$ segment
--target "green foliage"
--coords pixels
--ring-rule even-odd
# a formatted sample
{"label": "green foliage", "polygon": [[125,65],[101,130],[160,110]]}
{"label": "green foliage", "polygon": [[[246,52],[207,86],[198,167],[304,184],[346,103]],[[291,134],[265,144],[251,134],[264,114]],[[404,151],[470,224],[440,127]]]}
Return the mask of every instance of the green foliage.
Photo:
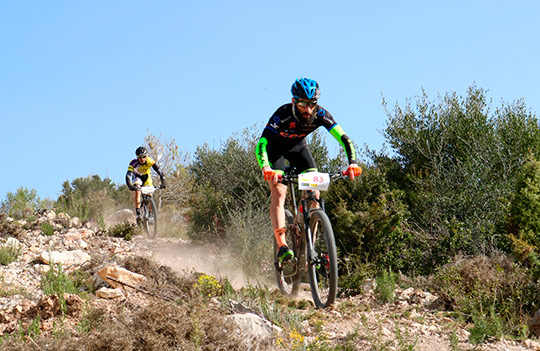
{"label": "green foliage", "polygon": [[43,234],[47,236],[53,236],[55,231],[54,226],[47,222],[43,222],[40,227]]}
{"label": "green foliage", "polygon": [[41,288],[45,295],[57,294],[58,298],[59,298],[62,314],[66,313],[67,308],[66,303],[64,296],[65,293],[77,294],[78,290],[73,280],[70,276],[63,272],[61,264],[53,264],[52,261],[49,267],[50,269],[44,274],[41,280]]}
{"label": "green foliage", "polygon": [[125,222],[117,224],[108,229],[109,236],[123,238],[128,241],[132,239],[134,235],[141,234],[141,229],[135,224],[130,223],[129,221],[125,221]]}
{"label": "green foliage", "polygon": [[13,244],[9,245],[10,244],[6,245],[0,246],[0,264],[5,266],[17,260],[17,259],[21,253],[21,249],[20,247]]}
{"label": "green foliage", "polygon": [[529,149],[538,152],[540,143],[540,128],[535,116],[527,112],[523,101],[496,109],[495,113],[491,113],[485,93],[482,89],[472,86],[465,97],[458,97],[455,93],[440,97],[438,102],[431,102],[425,93],[417,98],[415,108],[409,104],[403,109],[397,106],[392,114],[388,112],[388,122],[384,134],[396,154],[393,159],[399,162],[406,181],[396,186],[405,192],[409,210],[411,214],[409,221],[429,244],[427,261],[432,262],[431,268],[445,263],[460,252],[468,254],[495,253],[501,243],[501,237],[493,237],[496,222],[505,215],[508,204],[506,200],[512,192],[519,167]]}
{"label": "green foliage", "polygon": [[196,284],[194,286],[195,290],[205,298],[209,298],[222,295],[223,293],[223,287],[217,279],[211,275],[203,274],[199,276]]}
{"label": "green foliage", "polygon": [[33,337],[39,336],[41,332],[40,327],[41,318],[38,314],[27,327],[26,331],[22,333],[22,327],[21,330],[21,337],[28,335],[28,336]]}
{"label": "green foliage", "polygon": [[28,190],[26,187],[19,187],[15,193],[8,192],[6,195],[6,199],[0,204],[0,211],[15,219],[20,219],[25,218],[32,214],[32,213],[48,203],[47,201],[42,201],[37,194],[35,189]]}
{"label": "green foliage", "polygon": [[[335,182],[323,196],[326,201],[326,209],[333,225],[338,251],[338,257],[348,259],[347,269],[355,271],[359,273],[358,268],[362,267],[362,271],[371,270],[372,274],[383,269],[406,272],[411,274],[421,272],[426,264],[424,257],[425,248],[427,244],[408,224],[409,213],[405,202],[403,190],[392,189],[387,179],[388,170],[378,167],[364,167],[363,176],[353,182],[347,181]],[[349,283],[349,289],[355,289]],[[362,284],[359,278],[358,284]]]}
{"label": "green foliage", "polygon": [[505,327],[508,332],[520,333],[521,327],[538,308],[538,300],[540,296],[540,289],[535,282],[531,279],[530,272],[514,263],[506,256],[498,255],[491,258],[483,256],[468,258],[457,258],[451,263],[440,268],[435,275],[430,288],[458,315],[465,316],[478,326],[478,330],[484,330],[481,326],[484,320],[487,324],[500,323],[495,319],[495,315]]}
{"label": "green foliage", "polygon": [[396,282],[396,275],[391,270],[389,271],[384,270],[376,279],[375,295],[378,301],[383,304],[393,302],[395,297],[394,298],[394,293]]}
{"label": "green foliage", "polygon": [[238,209],[252,207],[265,209],[268,204],[268,190],[254,156],[255,146],[259,136],[251,130],[245,129],[241,134],[231,137],[223,144],[219,150],[211,149],[207,143],[197,148],[191,170],[195,186],[193,196],[189,201],[190,210],[188,214],[192,230],[192,239],[201,240],[225,235],[224,231],[230,221],[229,215]]}
{"label": "green foliage", "polygon": [[474,313],[473,318],[473,327],[469,329],[470,334],[469,339],[472,344],[480,344],[486,341],[490,338],[500,338],[503,334],[503,324],[501,319],[496,312],[493,306],[486,313],[478,312]]}
{"label": "green foliage", "polygon": [[77,178],[71,182],[65,181],[63,187],[61,194],[58,199],[55,206],[59,212],[64,212],[73,217],[77,217],[83,220],[91,218],[98,220],[113,212],[119,208],[124,208],[132,206],[131,202],[130,193],[126,185],[117,186],[108,178],[103,179],[97,174],[92,176]]}
{"label": "green foliage", "polygon": [[[540,161],[537,161],[534,155],[530,153],[525,161],[516,181],[515,191],[512,198],[509,210],[509,215],[506,222],[506,233],[512,235],[520,241],[536,249],[540,247],[540,211]],[[525,256],[523,250],[519,250],[518,256]]]}

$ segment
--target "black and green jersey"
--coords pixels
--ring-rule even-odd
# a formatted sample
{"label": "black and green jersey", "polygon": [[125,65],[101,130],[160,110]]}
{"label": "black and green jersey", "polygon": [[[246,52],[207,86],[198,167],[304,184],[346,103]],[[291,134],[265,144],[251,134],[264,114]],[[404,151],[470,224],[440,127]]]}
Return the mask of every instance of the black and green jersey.
{"label": "black and green jersey", "polygon": [[345,150],[349,163],[357,163],[355,150],[352,142],[341,127],[335,121],[331,114],[325,109],[320,106],[316,106],[316,113],[308,120],[304,121],[302,117],[297,119],[292,102],[278,108],[272,116],[264,129],[256,148],[256,153],[257,159],[261,168],[265,166],[272,166],[272,162],[269,159],[269,150],[272,149],[272,155],[280,154],[285,155],[287,151],[299,146],[306,144],[305,137],[321,126],[324,126],[338,141]]}

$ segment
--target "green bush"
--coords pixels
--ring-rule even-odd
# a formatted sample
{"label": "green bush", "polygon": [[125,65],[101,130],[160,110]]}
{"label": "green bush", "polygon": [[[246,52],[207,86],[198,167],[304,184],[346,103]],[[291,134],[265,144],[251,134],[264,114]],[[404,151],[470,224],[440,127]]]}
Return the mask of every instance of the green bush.
{"label": "green bush", "polygon": [[5,266],[17,260],[21,252],[21,248],[17,246],[13,245],[5,245],[0,247],[0,264]]}
{"label": "green bush", "polygon": [[268,208],[268,187],[265,183],[254,155],[255,146],[259,135],[259,131],[255,132],[246,129],[240,134],[232,137],[222,144],[220,150],[212,149],[206,144],[198,147],[190,171],[193,176],[194,183],[198,184],[194,189],[193,195],[189,201],[189,212],[192,240],[204,240],[217,237],[223,237],[230,220],[230,214],[237,210],[251,206],[262,208]]}
{"label": "green bush", "polygon": [[396,275],[391,270],[389,271],[384,270],[376,279],[375,295],[377,299],[380,303],[388,303],[393,302],[395,298],[394,294],[396,282]]}
{"label": "green bush", "polygon": [[55,206],[58,212],[64,212],[73,217],[77,217],[83,220],[92,218],[99,221],[119,208],[128,208],[133,206],[130,193],[126,185],[117,186],[108,178],[103,179],[98,175],[77,178],[71,182],[67,181],[64,182],[62,192],[56,202]]}
{"label": "green bush", "polygon": [[470,334],[469,339],[472,344],[480,344],[486,341],[490,338],[500,338],[503,334],[503,325],[502,321],[500,317],[495,310],[493,306],[487,311],[475,311],[472,316],[473,322],[473,326],[469,330]]}
{"label": "green bush", "polygon": [[26,187],[19,187],[15,193],[8,192],[6,195],[6,199],[1,203],[0,208],[1,212],[5,213],[9,216],[15,219],[21,219],[33,214],[33,212],[47,205],[49,201],[44,201],[39,198],[35,189],[28,190]]}
{"label": "green bush", "polygon": [[53,236],[55,231],[54,226],[47,222],[43,222],[40,227],[43,234],[47,236]]}
{"label": "green bush", "polygon": [[132,239],[136,235],[141,234],[141,228],[135,224],[130,223],[129,221],[125,221],[125,222],[117,224],[108,229],[109,236],[123,238],[128,241]]}
{"label": "green bush", "polygon": [[433,277],[430,285],[435,294],[441,298],[444,305],[453,310],[456,315],[469,321],[481,325],[482,321],[488,319],[495,323],[493,316],[497,316],[508,331],[517,335],[521,333],[522,326],[526,324],[528,320],[539,308],[540,289],[532,279],[529,271],[511,261],[507,256],[499,255],[493,257],[479,256],[467,258],[457,257],[450,263],[440,268]]}
{"label": "green bush", "polygon": [[530,148],[537,155],[540,147],[540,130],[537,118],[527,111],[523,101],[500,107],[492,114],[484,90],[472,85],[464,98],[454,93],[439,97],[438,101],[430,101],[425,93],[416,99],[416,107],[409,104],[403,108],[396,106],[393,113],[388,112],[387,127],[383,133],[395,153],[394,159],[399,162],[403,174],[407,175],[407,181],[396,185],[405,192],[410,214],[409,223],[417,227],[417,231],[423,233],[431,248],[425,251],[434,256],[428,259],[437,265],[446,263],[449,259],[460,252],[472,255],[483,253],[492,254],[498,251],[503,237],[493,236],[496,222],[505,215],[508,203],[505,199],[512,193],[516,177],[523,159]]}
{"label": "green bush", "polygon": [[[512,235],[517,239],[531,246],[537,251],[540,246],[540,238],[538,234],[540,231],[540,161],[537,161],[534,155],[530,153],[525,161],[517,178],[515,189],[511,202],[505,227],[506,233]],[[523,253],[518,253],[518,257],[523,256]]]}
{"label": "green bush", "polygon": [[78,294],[79,292],[76,285],[74,281],[68,274],[64,273],[61,264],[53,264],[52,261],[49,267],[50,269],[42,276],[41,283],[41,287],[45,295],[57,294],[60,302],[60,307],[63,315],[67,310],[66,302],[65,300],[64,293]]}
{"label": "green bush", "polygon": [[347,181],[333,183],[328,192],[322,194],[326,201],[326,209],[333,225],[338,251],[338,257],[342,260],[346,259],[350,269],[354,267],[370,268],[373,274],[379,271],[385,270],[401,271],[408,274],[416,274],[427,270],[425,266],[431,263],[424,258],[427,244],[421,235],[414,231],[407,222],[409,215],[403,191],[391,188],[386,178],[386,170],[375,167],[365,167],[363,175],[353,182]]}

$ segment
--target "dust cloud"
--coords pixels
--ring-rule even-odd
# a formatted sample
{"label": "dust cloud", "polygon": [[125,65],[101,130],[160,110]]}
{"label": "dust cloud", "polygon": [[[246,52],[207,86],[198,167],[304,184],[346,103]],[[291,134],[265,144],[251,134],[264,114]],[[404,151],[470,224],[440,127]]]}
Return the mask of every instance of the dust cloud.
{"label": "dust cloud", "polygon": [[254,278],[248,278],[226,250],[217,245],[200,245],[178,240],[157,239],[153,241],[149,245],[155,260],[161,264],[169,266],[175,271],[179,273],[186,272],[196,272],[208,274],[220,278],[227,278],[234,288],[240,288],[249,284],[254,285],[256,284],[269,285],[269,282],[256,281]]}

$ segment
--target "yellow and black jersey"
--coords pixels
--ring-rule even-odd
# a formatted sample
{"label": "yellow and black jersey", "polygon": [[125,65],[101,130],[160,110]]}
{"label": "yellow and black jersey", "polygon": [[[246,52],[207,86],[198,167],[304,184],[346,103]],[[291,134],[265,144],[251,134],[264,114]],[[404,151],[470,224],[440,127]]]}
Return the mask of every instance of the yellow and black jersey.
{"label": "yellow and black jersey", "polygon": [[139,159],[133,159],[129,164],[128,168],[128,172],[132,171],[135,175],[140,176],[146,175],[150,174],[152,166],[156,163],[152,158],[148,157],[147,156],[145,164],[140,164],[138,160]]}

